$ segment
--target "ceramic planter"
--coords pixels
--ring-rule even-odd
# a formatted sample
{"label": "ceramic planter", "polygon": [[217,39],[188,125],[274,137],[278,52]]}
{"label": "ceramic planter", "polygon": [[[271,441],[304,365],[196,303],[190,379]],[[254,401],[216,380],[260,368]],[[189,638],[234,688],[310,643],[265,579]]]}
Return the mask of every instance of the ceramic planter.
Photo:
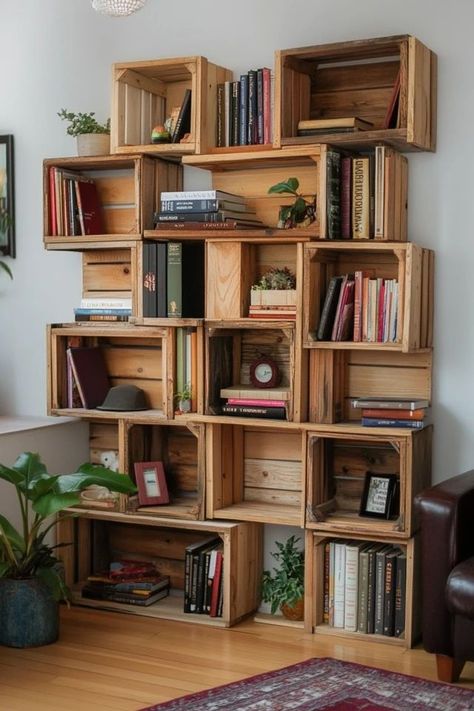
{"label": "ceramic planter", "polygon": [[281,605],[280,609],[285,618],[295,621],[300,621],[304,619],[304,599],[303,597],[298,600],[292,605],[286,604]]}
{"label": "ceramic planter", "polygon": [[278,305],[276,306],[296,305],[297,301],[297,294],[296,289],[273,289],[269,290],[265,289],[251,289],[250,296],[250,301],[251,305],[259,305],[257,306],[266,305],[271,306]]}
{"label": "ceramic planter", "polygon": [[59,630],[59,606],[48,587],[37,578],[21,580],[2,578],[0,582],[0,644],[7,646],[20,648],[41,646],[57,641]]}
{"label": "ceramic planter", "polygon": [[102,133],[82,134],[77,136],[77,151],[79,156],[91,156],[108,155],[110,152],[110,135]]}

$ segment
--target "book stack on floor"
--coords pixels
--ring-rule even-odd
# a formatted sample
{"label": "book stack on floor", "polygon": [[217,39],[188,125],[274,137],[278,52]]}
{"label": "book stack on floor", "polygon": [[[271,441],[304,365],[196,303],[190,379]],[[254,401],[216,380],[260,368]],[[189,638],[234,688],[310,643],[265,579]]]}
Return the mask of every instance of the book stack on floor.
{"label": "book stack on floor", "polygon": [[161,574],[152,563],[122,560],[111,563],[108,571],[90,575],[81,592],[82,597],[97,600],[105,600],[113,602],[142,606],[148,606],[168,596],[170,587],[170,580],[169,576]]}
{"label": "book stack on floor", "polygon": [[273,139],[272,128],[272,111],[273,79],[269,68],[261,68],[240,76],[240,80],[223,82],[217,85],[217,123],[216,146],[221,147],[254,145],[263,144],[267,145],[271,144]]}
{"label": "book stack on floor", "polygon": [[390,544],[336,539],[326,542],[324,553],[324,596],[323,621],[331,627],[344,629],[348,631],[397,637],[403,637],[405,626],[406,577],[406,553],[399,548]]}
{"label": "book stack on floor", "polygon": [[94,180],[83,175],[52,166],[49,170],[49,186],[50,190],[49,213],[49,222],[52,236],[64,236],[99,235],[104,233],[102,207]]}
{"label": "book stack on floor", "polygon": [[372,278],[361,270],[354,273],[331,277],[326,293],[316,334],[317,340],[328,341],[380,342],[378,343],[396,342],[398,335],[398,283],[396,279]]}
{"label": "book stack on floor", "polygon": [[289,388],[282,387],[261,389],[243,385],[238,385],[220,389],[220,397],[226,401],[222,406],[222,414],[233,416],[246,417],[252,417],[284,420],[288,419],[288,414]]}
{"label": "book stack on floor", "polygon": [[211,189],[193,191],[161,192],[160,211],[154,214],[155,228],[160,229],[236,229],[264,227],[254,210],[250,209],[246,201],[241,196],[218,190]]}
{"label": "book stack on floor", "polygon": [[361,410],[361,425],[368,427],[405,427],[413,429],[422,429],[429,424],[430,416],[429,401],[425,399],[419,398],[412,399],[367,397],[368,398],[357,398],[352,401],[352,406]]}
{"label": "book stack on floor", "polygon": [[217,536],[211,536],[188,546],[185,551],[185,577],[184,600],[184,613],[206,614],[212,617],[222,617],[223,599],[223,547],[221,539]]}
{"label": "book stack on floor", "polygon": [[74,309],[75,321],[128,321],[132,313],[132,298],[82,298],[80,306]]}

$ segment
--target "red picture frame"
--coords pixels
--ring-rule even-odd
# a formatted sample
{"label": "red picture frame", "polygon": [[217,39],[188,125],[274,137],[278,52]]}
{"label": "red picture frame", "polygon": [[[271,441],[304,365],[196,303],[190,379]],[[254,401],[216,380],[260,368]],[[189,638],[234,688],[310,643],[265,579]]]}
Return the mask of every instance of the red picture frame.
{"label": "red picture frame", "polygon": [[139,504],[144,506],[151,505],[160,505],[169,503],[169,496],[164,469],[163,462],[159,461],[151,462],[136,462],[134,465],[135,477],[138,490],[138,496]]}

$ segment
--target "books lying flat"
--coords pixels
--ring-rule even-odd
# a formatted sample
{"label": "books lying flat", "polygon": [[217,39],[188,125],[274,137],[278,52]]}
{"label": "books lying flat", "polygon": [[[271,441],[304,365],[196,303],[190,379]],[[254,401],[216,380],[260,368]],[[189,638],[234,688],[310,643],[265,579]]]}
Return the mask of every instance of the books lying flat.
{"label": "books lying flat", "polygon": [[237,220],[229,220],[231,219],[221,222],[214,222],[184,221],[160,222],[156,223],[155,229],[162,230],[185,230],[189,231],[202,230],[224,230],[247,229],[254,229],[257,227],[263,227],[263,225]]}
{"label": "books lying flat", "polygon": [[130,604],[140,606],[148,606],[168,596],[169,594],[169,586],[163,589],[146,597],[127,593],[113,592],[91,590],[88,586],[82,588],[81,594],[83,598],[108,601],[126,604]]}
{"label": "books lying flat", "polygon": [[210,189],[208,190],[182,191],[164,191],[160,193],[160,201],[179,200],[216,200],[221,199],[242,202],[242,196],[219,190]]}
{"label": "books lying flat", "polygon": [[313,119],[305,120],[300,120],[298,123],[298,130],[325,129],[329,130],[333,128],[348,128],[354,130],[368,130],[374,127],[370,121],[367,121],[358,117],[341,117],[339,118]]}
{"label": "books lying flat", "polygon": [[376,408],[364,408],[362,411],[362,417],[407,420],[423,420],[429,414],[429,408],[422,408],[414,410],[406,409],[398,409],[394,408],[390,409]]}
{"label": "books lying flat", "polygon": [[252,388],[251,386],[241,385],[236,385],[220,389],[220,398],[243,398],[267,400],[275,400],[288,401],[290,398],[290,392],[289,387],[269,388]]}
{"label": "books lying flat", "polygon": [[219,210],[231,210],[239,212],[248,212],[248,207],[245,201],[235,196],[235,200],[225,199],[194,199],[160,200],[160,212],[155,214],[155,219],[160,215],[164,213],[172,213],[177,212],[181,213],[194,212],[215,212]]}
{"label": "books lying flat", "polygon": [[359,408],[390,409],[398,409],[415,410],[429,407],[429,400],[425,399],[413,399],[393,398],[395,399],[380,397],[360,397],[352,400],[352,408]]}
{"label": "books lying flat", "polygon": [[429,423],[425,420],[413,420],[399,419],[377,418],[373,418],[361,417],[361,424],[365,427],[388,427],[397,428],[399,427],[413,429],[422,429]]}
{"label": "books lying flat", "polygon": [[252,417],[272,419],[287,420],[287,411],[285,407],[259,406],[254,406],[232,405],[226,404],[222,406],[222,414],[229,415],[247,417]]}

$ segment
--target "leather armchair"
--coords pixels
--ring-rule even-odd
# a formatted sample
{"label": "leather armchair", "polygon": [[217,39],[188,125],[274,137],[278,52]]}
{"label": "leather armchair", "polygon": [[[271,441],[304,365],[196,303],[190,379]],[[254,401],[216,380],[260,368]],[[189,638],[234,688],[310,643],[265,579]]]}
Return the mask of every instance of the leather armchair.
{"label": "leather armchair", "polygon": [[436,654],[438,677],[441,681],[456,682],[466,661],[474,661],[474,469],[447,480],[418,494],[415,501],[421,520],[422,621],[423,645],[426,651]]}

